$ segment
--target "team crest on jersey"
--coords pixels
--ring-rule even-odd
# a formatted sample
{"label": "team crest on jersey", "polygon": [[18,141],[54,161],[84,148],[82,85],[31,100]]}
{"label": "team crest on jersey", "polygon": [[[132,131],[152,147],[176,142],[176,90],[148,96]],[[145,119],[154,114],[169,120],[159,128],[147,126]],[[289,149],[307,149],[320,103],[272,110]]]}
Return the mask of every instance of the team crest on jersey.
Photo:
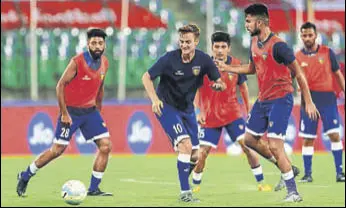
{"label": "team crest on jersey", "polygon": [[266,52],[262,54],[263,61],[264,60],[266,60],[268,56],[268,52],[267,54]]}
{"label": "team crest on jersey", "polygon": [[319,63],[322,64],[324,63],[324,58],[320,57],[319,58]]}
{"label": "team crest on jersey", "polygon": [[273,121],[270,121],[269,126],[272,127],[274,123]]}
{"label": "team crest on jersey", "polygon": [[103,80],[105,76],[104,72],[101,72],[100,76],[101,80]]}
{"label": "team crest on jersey", "polygon": [[234,73],[230,72],[228,72],[228,76],[229,80],[232,80],[233,79]]}
{"label": "team crest on jersey", "polygon": [[239,129],[243,130],[244,129],[244,125],[241,124],[237,127],[239,127]]}
{"label": "team crest on jersey", "polygon": [[194,75],[197,76],[200,74],[201,67],[199,66],[193,66],[192,69]]}

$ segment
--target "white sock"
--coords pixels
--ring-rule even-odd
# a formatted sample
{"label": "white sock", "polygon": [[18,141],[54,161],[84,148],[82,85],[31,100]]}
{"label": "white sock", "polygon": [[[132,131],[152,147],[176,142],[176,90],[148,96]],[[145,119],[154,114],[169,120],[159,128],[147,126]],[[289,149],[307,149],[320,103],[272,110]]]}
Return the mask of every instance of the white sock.
{"label": "white sock", "polygon": [[40,169],[35,165],[35,163],[34,161],[31,165],[30,163],[29,169],[30,167],[30,171],[33,175],[34,174]]}
{"label": "white sock", "polygon": [[102,172],[92,171],[92,175],[96,178],[98,179],[102,179],[102,178],[104,174],[104,172]]}

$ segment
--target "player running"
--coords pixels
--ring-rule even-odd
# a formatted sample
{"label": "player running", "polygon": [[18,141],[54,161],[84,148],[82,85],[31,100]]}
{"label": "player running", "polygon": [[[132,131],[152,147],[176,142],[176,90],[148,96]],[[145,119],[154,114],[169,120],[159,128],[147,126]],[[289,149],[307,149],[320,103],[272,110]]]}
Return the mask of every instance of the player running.
{"label": "player running", "polygon": [[[258,99],[255,103],[247,120],[245,139],[245,144],[259,153],[266,158],[270,158],[271,152],[274,156],[280,169],[287,188],[287,195],[284,200],[286,202],[299,202],[303,200],[298,193],[291,164],[284,150],[284,141],[289,119],[293,106],[293,90],[291,73],[295,75],[304,97],[305,105],[305,110],[309,118],[315,120],[319,117],[319,113],[313,103],[306,79],[298,63],[295,59],[293,51],[285,42],[271,32],[269,25],[269,16],[267,7],[263,4],[252,4],[245,9],[245,26],[252,36],[250,50],[250,64],[237,67],[227,65],[219,61],[219,69],[242,74],[257,74],[259,89]],[[268,142],[269,146],[260,144],[259,141],[267,130]]]}
{"label": "player running", "polygon": [[[317,36],[316,27],[313,23],[307,22],[300,27],[301,36],[300,36],[304,44],[304,48],[297,52],[296,55],[297,59],[304,71],[306,76],[313,100],[319,110],[323,124],[324,130],[324,134],[330,137],[332,154],[333,154],[336,172],[336,182],[345,182],[345,175],[343,172],[342,164],[343,144],[340,138],[339,129],[340,123],[337,105],[337,99],[335,93],[335,89],[333,85],[333,78],[335,77],[337,82],[344,93],[345,91],[345,80],[343,75],[340,70],[338,62],[336,60],[335,53],[327,46],[317,44],[316,41]],[[317,137],[317,132],[318,120],[311,120],[304,110],[305,102],[302,102],[301,109],[300,131],[299,136],[304,138],[302,152],[304,164],[305,174],[299,182],[312,182],[312,159],[314,152],[314,141]]]}
{"label": "player running", "polygon": [[112,196],[111,193],[103,192],[98,188],[105,171],[111,149],[110,135],[105,123],[100,114],[104,90],[103,85],[105,76],[108,69],[108,60],[103,54],[105,47],[105,40],[106,34],[103,30],[94,28],[87,31],[88,43],[88,50],[72,58],[59,81],[56,88],[60,111],[60,115],[57,122],[55,137],[52,147],[39,155],[37,159],[30,164],[25,171],[20,172],[18,175],[17,192],[18,196],[24,196],[30,178],[35,175],[37,171],[62,154],[68,145],[73,134],[79,128],[87,141],[94,141],[98,148],[95,159],[89,188],[87,194],[90,196]]}
{"label": "player running", "polygon": [[[203,84],[203,79],[204,75],[208,75],[209,79],[215,81],[211,87],[215,90],[225,90],[225,85],[221,80],[218,70],[213,61],[208,55],[201,51],[196,49],[199,41],[200,30],[196,25],[190,24],[179,28],[179,49],[167,53],[160,58],[142,77],[143,84],[152,102],[152,109],[171,142],[175,150],[178,154],[177,163],[178,174],[181,188],[180,200],[184,202],[198,202],[199,200],[193,197],[189,182],[190,171],[194,166],[189,162],[195,163],[198,158],[198,150],[199,142],[197,137],[198,131],[198,127],[193,103],[197,89]],[[160,77],[160,81],[155,93],[153,82],[158,77]]]}

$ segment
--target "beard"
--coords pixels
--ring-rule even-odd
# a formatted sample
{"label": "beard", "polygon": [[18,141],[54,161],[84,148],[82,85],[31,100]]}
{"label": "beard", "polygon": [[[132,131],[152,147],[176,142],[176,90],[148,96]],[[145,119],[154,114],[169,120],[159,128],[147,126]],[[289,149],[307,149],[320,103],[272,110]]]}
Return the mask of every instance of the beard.
{"label": "beard", "polygon": [[99,59],[102,55],[104,51],[105,50],[101,50],[93,51],[89,49],[90,54],[93,59],[95,60]]}
{"label": "beard", "polygon": [[315,44],[315,41],[308,41],[304,42],[305,47],[310,50],[311,49],[312,49]]}
{"label": "beard", "polygon": [[259,35],[261,31],[256,27],[253,32],[250,32],[250,34],[252,37],[255,36]]}

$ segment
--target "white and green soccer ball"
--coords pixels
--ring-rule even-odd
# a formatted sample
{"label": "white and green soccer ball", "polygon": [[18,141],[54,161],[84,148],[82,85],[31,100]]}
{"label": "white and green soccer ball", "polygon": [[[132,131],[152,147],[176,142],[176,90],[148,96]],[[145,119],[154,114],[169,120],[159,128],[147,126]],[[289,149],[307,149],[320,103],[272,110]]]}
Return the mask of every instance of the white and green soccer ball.
{"label": "white and green soccer ball", "polygon": [[81,203],[85,198],[87,194],[87,191],[85,186],[81,181],[77,180],[70,180],[66,182],[65,182],[63,186],[62,185],[61,195],[65,202],[72,205],[77,205]]}

